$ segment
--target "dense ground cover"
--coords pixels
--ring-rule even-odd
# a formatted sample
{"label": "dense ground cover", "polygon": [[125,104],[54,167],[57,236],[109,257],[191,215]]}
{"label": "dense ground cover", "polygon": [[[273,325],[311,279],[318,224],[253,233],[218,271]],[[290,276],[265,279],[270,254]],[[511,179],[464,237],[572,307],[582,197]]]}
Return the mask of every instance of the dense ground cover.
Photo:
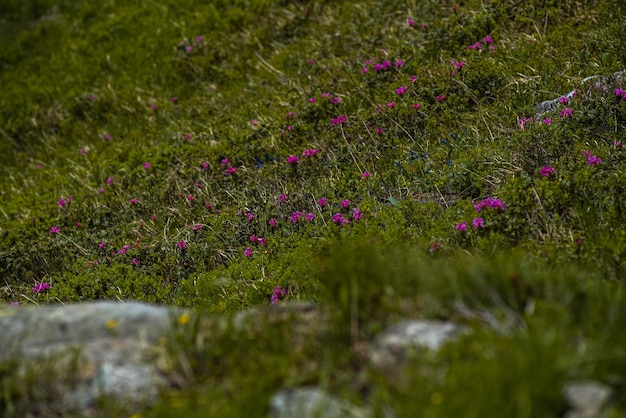
{"label": "dense ground cover", "polygon": [[[623,390],[624,348],[618,326],[623,316],[622,282],[626,274],[626,206],[625,95],[622,81],[608,78],[600,85],[579,82],[590,75],[608,76],[624,69],[624,6],[621,1],[459,1],[355,2],[329,1],[73,1],[4,2],[0,7],[0,194],[0,299],[7,303],[34,304],[111,299],[131,299],[201,308],[213,313],[231,313],[254,305],[291,300],[312,300],[335,307],[337,327],[357,319],[370,325],[348,331],[322,360],[317,352],[292,356],[268,342],[263,360],[228,378],[236,382],[205,391],[215,377],[199,372],[204,404],[216,402],[216,408],[235,408],[216,401],[224,394],[251,400],[262,388],[322,381],[356,399],[364,388],[351,386],[359,357],[346,348],[402,316],[469,320],[466,309],[485,310],[513,323],[510,334],[486,333],[441,355],[448,362],[460,360],[447,382],[422,382],[426,404],[432,392],[464,393],[448,404],[429,406],[426,415],[459,416],[469,402],[498,389],[502,395],[520,394],[511,407],[523,417],[560,412],[558,383],[568,377],[596,377]],[[561,100],[556,109],[536,116],[536,105],[575,90],[575,96]],[[506,405],[476,402],[475,416],[497,416]],[[392,389],[379,396],[386,402],[401,405],[405,391]],[[245,386],[250,373],[274,371],[269,380]],[[470,382],[479,371],[495,383],[480,388]],[[305,361],[318,365],[309,373],[294,372]]]}

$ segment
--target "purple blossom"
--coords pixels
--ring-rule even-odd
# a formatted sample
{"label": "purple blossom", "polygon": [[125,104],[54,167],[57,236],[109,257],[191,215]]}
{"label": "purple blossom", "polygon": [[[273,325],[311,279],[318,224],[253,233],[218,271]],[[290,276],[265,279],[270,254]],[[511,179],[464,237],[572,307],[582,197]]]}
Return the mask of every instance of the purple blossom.
{"label": "purple blossom", "polygon": [[492,44],[494,42],[492,37],[489,35],[488,35],[483,39],[482,43],[483,42],[486,44]]}
{"label": "purple blossom", "polygon": [[602,164],[603,162],[604,161],[597,156],[591,154],[589,151],[585,150],[584,153],[586,155],[587,159],[587,163],[589,166],[593,166]]}
{"label": "purple blossom", "polygon": [[555,169],[551,166],[544,166],[543,168],[542,166],[539,172],[539,173],[541,176],[548,177],[555,175],[556,173]]}
{"label": "purple blossom", "polygon": [[244,251],[244,256],[247,257],[251,257],[252,253],[252,249],[251,247],[247,247]]}
{"label": "purple blossom", "polygon": [[293,212],[290,218],[290,222],[292,223],[296,223],[300,220],[301,214],[300,212]]}
{"label": "purple blossom", "polygon": [[485,222],[483,218],[479,217],[472,220],[472,226],[476,229],[480,228],[484,228],[485,224]]}
{"label": "purple blossom", "polygon": [[336,118],[332,119],[331,124],[331,126],[343,125],[347,120],[347,116],[345,115],[341,115]]}
{"label": "purple blossom", "polygon": [[363,218],[363,214],[361,210],[358,207],[353,209],[353,218],[355,221]]}
{"label": "purple blossom", "polygon": [[404,85],[406,86],[399,87],[399,88],[395,90],[396,94],[402,96],[400,95],[404,95],[408,90],[408,86]]}
{"label": "purple blossom", "polygon": [[146,162],[143,164],[143,168],[146,170],[150,168],[151,166],[152,165],[148,162]]}
{"label": "purple blossom", "polygon": [[336,213],[336,214],[331,217],[333,218],[331,218],[334,223],[340,226],[342,226],[349,223],[350,222],[348,219],[344,218],[343,214],[339,213]]}
{"label": "purple blossom", "polygon": [[286,158],[287,163],[292,165],[296,164],[300,161],[299,157],[298,157],[294,155],[291,155]]}
{"label": "purple blossom", "polygon": [[50,235],[56,234],[61,232],[59,228],[56,226],[54,226],[50,228],[49,233],[50,234],[52,234]]}
{"label": "purple blossom", "polygon": [[231,166],[227,168],[226,173],[229,175],[233,175],[237,172],[237,168],[233,166]]}
{"label": "purple blossom", "polygon": [[573,113],[573,110],[570,108],[565,108],[560,111],[560,117],[563,118],[567,117],[571,117]]}
{"label": "purple blossom", "polygon": [[51,286],[47,283],[40,283],[42,284],[38,284],[32,289],[34,293],[39,293],[49,289],[50,287]]}
{"label": "purple blossom", "polygon": [[467,222],[462,222],[458,224],[457,224],[455,228],[458,232],[459,231],[463,232],[467,230]]}
{"label": "purple blossom", "polygon": [[188,243],[184,241],[180,241],[175,245],[180,249],[186,249],[188,247]]}
{"label": "purple blossom", "polygon": [[277,222],[275,218],[271,218],[268,220],[268,224],[272,227],[275,227]]}
{"label": "purple blossom", "polygon": [[271,302],[272,304],[276,304],[282,297],[286,295],[286,290],[281,288],[281,286],[276,286],[273,291],[273,293],[271,298]]}
{"label": "purple blossom", "polygon": [[344,199],[343,201],[342,199],[341,206],[344,208],[348,208],[350,205],[350,200],[348,199]]}
{"label": "purple blossom", "polygon": [[141,263],[140,262],[138,259],[134,258],[133,257],[132,262],[135,266],[137,266]]}
{"label": "purple blossom", "polygon": [[365,179],[371,177],[371,175],[368,171],[364,171],[361,176],[362,179]]}
{"label": "purple blossom", "polygon": [[280,194],[279,197],[279,201],[280,203],[284,203],[287,199],[287,195],[285,194]]}
{"label": "purple blossom", "polygon": [[496,198],[488,197],[475,204],[474,202],[474,207],[476,211],[476,212],[480,212],[483,208],[487,207],[488,208],[504,210],[505,208],[505,203],[500,200]]}
{"label": "purple blossom", "polygon": [[543,124],[550,125],[552,124],[552,119],[550,118],[546,118],[543,120]]}
{"label": "purple blossom", "polygon": [[305,220],[308,221],[313,221],[315,219],[315,215],[312,213],[307,213],[305,217]]}
{"label": "purple blossom", "polygon": [[317,202],[320,207],[324,207],[328,205],[328,202],[326,198],[319,198]]}

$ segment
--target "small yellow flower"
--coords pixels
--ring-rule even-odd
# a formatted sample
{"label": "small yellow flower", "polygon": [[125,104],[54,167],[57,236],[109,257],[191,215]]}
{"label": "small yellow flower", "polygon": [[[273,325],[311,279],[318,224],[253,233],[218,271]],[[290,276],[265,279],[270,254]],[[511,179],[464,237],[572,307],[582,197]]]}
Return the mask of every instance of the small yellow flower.
{"label": "small yellow flower", "polygon": [[189,314],[188,313],[184,313],[178,317],[178,323],[182,325],[183,325],[189,322],[190,318]]}
{"label": "small yellow flower", "polygon": [[109,330],[113,330],[117,328],[118,322],[116,319],[110,319],[105,322],[105,327]]}

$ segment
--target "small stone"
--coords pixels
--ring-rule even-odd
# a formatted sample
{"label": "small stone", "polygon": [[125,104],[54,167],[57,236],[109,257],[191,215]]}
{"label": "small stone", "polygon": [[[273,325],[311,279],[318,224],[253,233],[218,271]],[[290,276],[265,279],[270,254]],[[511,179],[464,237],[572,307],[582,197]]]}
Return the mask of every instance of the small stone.
{"label": "small stone", "polygon": [[611,399],[612,391],[610,386],[591,380],[570,381],[564,386],[563,393],[564,397],[571,409],[565,415],[566,418],[599,418],[604,410],[608,405]]}
{"label": "small stone", "polygon": [[316,387],[307,387],[309,388],[286,389],[279,392],[273,396],[270,403],[271,409],[270,414],[270,418],[292,418],[296,417],[301,418],[368,418],[373,415],[367,410],[357,407],[347,402],[328,395],[325,391]]}

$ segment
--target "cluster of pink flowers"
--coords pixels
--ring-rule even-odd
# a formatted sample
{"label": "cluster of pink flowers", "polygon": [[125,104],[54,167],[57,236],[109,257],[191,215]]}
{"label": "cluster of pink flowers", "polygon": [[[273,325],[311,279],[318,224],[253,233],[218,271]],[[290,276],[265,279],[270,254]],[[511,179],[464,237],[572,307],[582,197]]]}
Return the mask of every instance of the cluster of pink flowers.
{"label": "cluster of pink flowers", "polygon": [[347,116],[342,114],[342,115],[332,119],[331,124],[331,126],[342,125],[346,122],[347,122]]}
{"label": "cluster of pink flowers", "polygon": [[177,248],[182,249],[186,249],[188,247],[188,243],[184,241],[180,240],[176,245]]}
{"label": "cluster of pink flowers", "polygon": [[276,304],[282,297],[286,295],[286,290],[281,288],[281,286],[276,286],[274,289],[271,299],[271,304]]}
{"label": "cluster of pink flowers", "polygon": [[[459,63],[459,61],[452,59],[451,58],[449,62],[457,69],[455,70],[461,70],[464,65],[465,67],[466,63],[467,62],[461,61]],[[454,76],[454,71],[453,74]]]}
{"label": "cluster of pink flowers", "polygon": [[523,117],[519,118],[518,117],[517,123],[520,128],[520,129],[525,130],[527,124],[532,123],[534,122],[534,118],[530,117],[529,118]]}
{"label": "cluster of pink flowers", "polygon": [[493,38],[489,35],[487,35],[482,41],[478,41],[473,44],[468,46],[467,49],[470,50],[476,50],[481,51],[484,47],[483,43],[487,45],[489,45],[489,51],[494,51],[497,47],[494,43]]}
{"label": "cluster of pink flowers", "polygon": [[112,254],[123,255],[121,254],[126,254],[126,252],[132,247],[129,245],[124,245],[123,247],[116,252],[117,251],[113,251]]}
{"label": "cluster of pink flowers", "polygon": [[304,149],[302,155],[304,158],[313,157],[320,153],[321,151],[322,150],[314,149]]}
{"label": "cluster of pink flowers", "polygon": [[54,226],[50,228],[49,232],[51,235],[60,233],[61,232],[59,227],[55,226]]}
{"label": "cluster of pink flowers", "polygon": [[404,95],[407,92],[409,87],[405,85],[404,85],[395,90],[396,94],[402,96],[400,95]]}
{"label": "cluster of pink flowers", "polygon": [[221,160],[221,166],[226,168],[226,174],[230,175],[234,175],[237,171],[237,169],[236,167],[231,165],[230,161],[226,158],[225,158]]}
{"label": "cluster of pink flowers", "polygon": [[32,289],[34,293],[39,293],[49,289],[50,287],[51,286],[47,283],[42,283],[35,285],[36,286]]}
{"label": "cluster of pink flowers", "polygon": [[599,165],[603,163],[603,160],[601,159],[597,156],[593,155],[587,150],[583,151],[585,155],[587,160],[587,165],[592,166]]}
{"label": "cluster of pink flowers", "polygon": [[565,108],[560,111],[560,117],[563,118],[567,117],[571,117],[573,113],[573,110],[570,108]]}
{"label": "cluster of pink flowers", "polygon": [[623,99],[621,100],[626,100],[626,91],[623,89],[621,88],[617,88],[619,89],[615,89],[613,92],[616,97],[620,97]]}
{"label": "cluster of pink flowers", "polygon": [[100,263],[96,260],[94,261],[87,261],[87,267],[91,267],[96,266]]}
{"label": "cluster of pink flowers", "polygon": [[250,236],[250,242],[254,243],[252,244],[257,244],[264,247],[268,244],[267,243],[266,238],[260,237],[255,236],[254,234]]}
{"label": "cluster of pink flowers", "polygon": [[[474,229],[478,229],[486,227],[485,226],[485,222],[484,218],[480,217],[479,217],[472,219],[472,225]],[[468,223],[466,222],[461,222],[455,226],[456,231],[465,232],[467,231]]]}
{"label": "cluster of pink flowers", "polygon": [[307,221],[309,222],[314,220],[316,216],[312,213],[307,213],[303,211],[300,212],[294,212],[290,217],[290,222],[292,223],[296,223],[300,221]]}
{"label": "cluster of pink flowers", "polygon": [[484,208],[488,208],[504,210],[505,206],[504,202],[496,198],[488,197],[477,203],[472,202],[476,212],[481,212]]}
{"label": "cluster of pink flowers", "polygon": [[299,157],[298,157],[294,155],[291,155],[286,158],[287,163],[292,165],[296,164],[300,161]]}
{"label": "cluster of pink flowers", "polygon": [[542,166],[539,172],[540,175],[546,177],[550,177],[554,175],[556,175],[556,173],[555,169],[551,166],[544,166],[543,168]]}
{"label": "cluster of pink flowers", "polygon": [[70,194],[66,200],[64,197],[62,197],[60,198],[57,203],[58,206],[63,208],[64,207],[73,201],[73,196],[71,195]]}
{"label": "cluster of pink flowers", "polygon": [[350,223],[350,220],[344,217],[342,213],[341,214],[340,212],[333,215],[332,218],[333,223],[338,224],[336,225],[342,226]]}

